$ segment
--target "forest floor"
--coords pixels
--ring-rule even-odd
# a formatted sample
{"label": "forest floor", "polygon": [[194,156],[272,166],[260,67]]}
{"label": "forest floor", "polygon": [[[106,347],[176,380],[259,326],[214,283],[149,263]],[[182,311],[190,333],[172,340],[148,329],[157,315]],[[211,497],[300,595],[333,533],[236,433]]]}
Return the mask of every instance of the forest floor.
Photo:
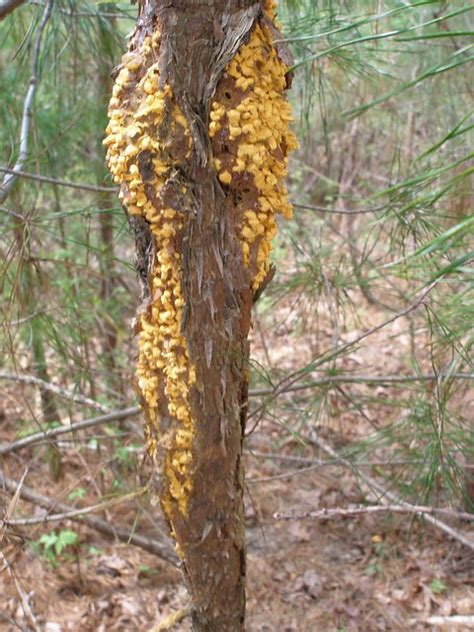
{"label": "forest floor", "polygon": [[[347,408],[334,390],[327,394],[327,407],[298,425],[298,435],[287,431],[294,408],[275,414],[265,413],[246,442],[246,510],[248,549],[247,632],[327,632],[429,630],[469,630],[468,625],[429,623],[432,616],[474,615],[474,559],[473,552],[428,523],[423,525],[408,515],[381,514],[320,520],[276,520],[275,512],[305,511],[363,503],[367,496],[365,487],[349,468],[336,463],[308,469],[308,462],[327,457],[311,439],[311,431],[337,450],[371,432],[371,426],[387,422],[383,401],[399,396],[399,387],[372,385],[372,404],[366,409]],[[130,544],[115,542],[83,524],[65,522],[48,525],[19,526],[0,533],[2,557],[0,577],[0,631],[35,629],[32,619],[43,632],[82,631],[101,632],[147,630],[186,604],[186,593],[179,570],[164,560]],[[104,439],[102,452],[82,444],[63,444],[63,474],[59,482],[51,481],[42,449],[27,449],[2,459],[3,475],[19,480],[29,463],[29,472],[25,484],[42,494],[82,507],[96,503],[101,490],[131,491],[140,479],[141,456],[126,457],[116,449],[117,439],[101,429],[89,432],[88,438],[99,435]],[[315,340],[300,335],[301,317],[291,308],[274,316],[258,317],[253,332],[253,357],[286,373],[296,361],[301,365],[331,343],[331,323],[319,324]],[[400,319],[370,338],[372,343],[343,358],[345,371],[363,367],[363,372],[383,375],[407,372],[404,349],[411,341]],[[126,525],[170,545],[158,506],[132,498],[104,510],[101,515],[111,524]],[[29,416],[27,405],[38,400],[33,386],[12,385],[3,390],[1,426],[2,441],[14,440],[18,433],[18,420]],[[78,542],[46,560],[41,535],[67,529],[77,534]],[[42,510],[19,499],[13,518],[41,515]],[[350,340],[365,330],[353,323],[340,333],[341,341]],[[468,538],[474,536],[469,524],[445,519]],[[372,326],[384,318],[383,312],[373,309],[368,322]],[[192,628],[186,619],[174,629],[186,632]],[[377,468],[366,467],[366,473],[377,477]],[[0,507],[11,502],[2,492]],[[297,395],[286,394],[294,406]],[[473,407],[463,394],[463,405]]]}

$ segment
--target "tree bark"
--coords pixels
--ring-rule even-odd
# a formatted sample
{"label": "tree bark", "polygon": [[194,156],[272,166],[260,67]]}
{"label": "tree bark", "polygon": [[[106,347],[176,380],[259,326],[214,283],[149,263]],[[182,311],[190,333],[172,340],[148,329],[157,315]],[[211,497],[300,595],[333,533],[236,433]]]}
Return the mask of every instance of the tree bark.
{"label": "tree bark", "polygon": [[[243,511],[242,443],[247,405],[248,335],[254,297],[270,272],[268,254],[275,229],[274,212],[290,215],[284,184],[286,153],[296,144],[288,130],[289,106],[281,95],[286,86],[284,55],[273,46],[272,2],[252,0],[142,0],[134,39],[119,68],[109,109],[108,162],[131,219],[137,241],[138,268],[143,282],[144,302],[136,324],[139,341],[138,389],[147,419],[148,449],[161,474],[159,497],[175,540],[191,598],[193,629],[199,632],[243,631],[245,607],[245,533]],[[241,117],[241,126],[232,124]]]}

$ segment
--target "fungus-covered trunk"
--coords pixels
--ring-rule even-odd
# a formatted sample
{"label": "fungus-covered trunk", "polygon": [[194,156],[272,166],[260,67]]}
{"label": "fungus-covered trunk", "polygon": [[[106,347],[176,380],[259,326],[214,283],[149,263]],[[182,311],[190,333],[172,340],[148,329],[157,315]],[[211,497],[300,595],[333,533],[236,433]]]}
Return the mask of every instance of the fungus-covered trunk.
{"label": "fungus-covered trunk", "polygon": [[273,42],[280,36],[273,23],[274,9],[272,0],[142,0],[136,29],[118,72],[109,109],[110,122],[107,130],[108,162],[136,235],[139,272],[144,284],[144,299],[137,318],[139,353],[137,382],[146,417],[147,448],[159,471],[161,504],[176,543],[190,593],[194,630],[210,632],[243,630],[245,566],[243,502],[242,442],[247,404],[248,337],[253,299],[269,274],[270,242],[276,231],[275,214],[291,215],[284,183],[287,152],[297,144],[287,127],[292,115],[283,93],[287,85],[285,54]]}

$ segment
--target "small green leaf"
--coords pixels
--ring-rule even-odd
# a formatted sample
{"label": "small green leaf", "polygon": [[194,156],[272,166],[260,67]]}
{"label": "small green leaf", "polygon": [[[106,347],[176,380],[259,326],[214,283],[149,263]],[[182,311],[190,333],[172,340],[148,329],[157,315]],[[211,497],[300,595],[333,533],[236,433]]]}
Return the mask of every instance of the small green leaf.
{"label": "small green leaf", "polygon": [[76,532],[68,530],[62,530],[59,534],[55,543],[55,551],[57,555],[60,555],[61,553],[67,546],[77,544],[78,540],[78,536]]}
{"label": "small green leaf", "polygon": [[87,492],[87,491],[84,487],[80,487],[68,493],[68,499],[71,500],[81,499],[85,497]]}
{"label": "small green leaf", "polygon": [[437,578],[436,578],[431,581],[429,586],[433,593],[437,594],[441,594],[447,590],[447,587],[445,583],[441,580]]}
{"label": "small green leaf", "polygon": [[54,546],[57,540],[57,536],[55,532],[50,533],[52,534],[43,534],[39,540],[37,541],[44,546],[45,550],[46,550]]}

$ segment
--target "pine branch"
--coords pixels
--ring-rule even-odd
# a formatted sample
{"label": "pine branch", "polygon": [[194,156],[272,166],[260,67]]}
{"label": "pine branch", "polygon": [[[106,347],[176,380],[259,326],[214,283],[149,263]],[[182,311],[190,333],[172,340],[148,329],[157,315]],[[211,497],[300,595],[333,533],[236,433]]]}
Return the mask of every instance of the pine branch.
{"label": "pine branch", "polygon": [[[282,388],[278,391],[278,395],[289,392],[294,392],[326,385],[347,383],[351,384],[394,384],[430,381],[445,378],[474,380],[474,373],[457,372],[452,374],[448,373],[429,374],[405,376],[399,375],[376,376],[364,375],[335,375],[318,378],[302,384],[294,384],[286,388]],[[250,390],[249,395],[254,397],[258,396],[275,395],[275,389],[268,388]]]}
{"label": "pine branch", "polygon": [[15,166],[16,168],[0,167],[0,172],[18,177],[34,180],[43,183],[66,187],[70,188],[95,192],[117,192],[117,187],[109,187],[77,183],[72,182],[47,176],[43,176],[23,171]]}
{"label": "pine branch", "polygon": [[[397,320],[408,315],[425,303],[426,299],[429,294],[437,284],[436,280],[427,287],[422,289],[417,298],[413,303],[381,323],[365,331],[352,341],[346,343],[342,345],[335,350],[330,349],[318,355],[318,359],[309,365],[313,370],[332,359],[352,349],[365,339],[377,332],[383,329]],[[291,373],[277,383],[269,395],[270,399],[275,399],[279,395],[295,385],[303,371],[300,369]],[[248,415],[247,420],[255,416],[264,409],[266,403],[263,403]],[[246,434],[246,436],[252,434],[257,426],[260,419],[259,418],[252,428]]]}
{"label": "pine branch", "polygon": [[20,135],[20,149],[17,161],[13,169],[13,173],[7,173],[4,177],[0,189],[0,203],[4,202],[17,178],[16,172],[21,171],[28,156],[30,128],[33,114],[32,111],[35,96],[39,80],[39,59],[43,34],[52,13],[53,0],[48,0],[45,7],[42,19],[38,27],[36,37],[33,54],[32,70],[27,93],[24,103]]}
{"label": "pine branch", "polygon": [[27,526],[61,521],[78,517],[106,509],[118,503],[134,498],[143,494],[146,489],[142,489],[131,493],[105,500],[99,503],[93,505],[64,512],[51,514],[30,518],[16,519],[6,518],[0,519],[1,527],[23,526]]}
{"label": "pine branch", "polygon": [[[110,411],[107,407],[81,395],[74,394],[53,384],[39,380],[31,376],[17,376],[0,370],[0,379],[17,379],[26,383],[34,384],[53,391],[60,396],[77,402],[99,408],[107,414],[94,418],[88,419],[59,428],[50,429],[10,443],[0,444],[0,456],[37,444],[46,442],[55,437],[123,419],[140,414],[142,410],[139,406],[130,407],[123,410]],[[318,379],[305,384],[296,384],[279,390],[276,395],[274,389],[254,389],[249,391],[249,397],[258,397],[270,395],[274,397],[287,392],[293,392],[330,384],[346,383],[379,384],[401,383],[419,381],[427,381],[439,378],[441,375],[428,374],[419,376],[330,376]],[[466,373],[456,373],[449,375],[449,378],[474,380],[474,374]]]}

